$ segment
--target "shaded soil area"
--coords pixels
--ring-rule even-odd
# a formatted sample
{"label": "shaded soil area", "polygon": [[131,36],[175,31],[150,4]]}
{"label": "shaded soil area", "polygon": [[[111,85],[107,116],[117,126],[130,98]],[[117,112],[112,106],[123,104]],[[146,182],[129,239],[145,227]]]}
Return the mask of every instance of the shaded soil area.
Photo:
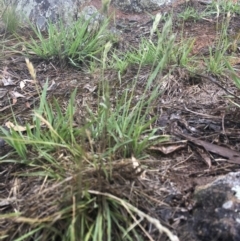
{"label": "shaded soil area", "polygon": [[[159,134],[170,135],[171,140],[167,143],[157,145],[148,149],[148,158],[140,161],[144,171],[139,175],[134,176],[135,170],[127,170],[121,166],[121,160],[115,161],[120,163],[115,170],[115,183],[107,184],[103,181],[98,190],[105,192],[110,192],[118,196],[127,196],[131,202],[131,188],[128,184],[134,185],[138,196],[139,208],[160,220],[162,224],[172,230],[182,241],[195,240],[194,234],[189,229],[189,225],[192,221],[191,213],[194,203],[192,196],[196,186],[208,183],[216,177],[231,172],[239,171],[240,156],[234,155],[240,151],[240,114],[239,109],[233,102],[240,104],[239,96],[240,92],[227,72],[224,76],[219,77],[203,72],[205,64],[204,59],[197,73],[193,73],[177,66],[173,72],[164,72],[156,78],[153,85],[160,85],[162,92],[152,109],[151,117],[157,117],[155,123],[161,130]],[[91,108],[96,108],[98,88],[101,79],[100,70],[91,73],[85,69],[77,70],[67,66],[63,67],[53,60],[43,61],[33,56],[31,60],[37,72],[37,78],[42,83],[49,81],[48,99],[50,103],[54,95],[63,108],[68,104],[71,92],[77,87],[75,125],[82,126],[85,114],[84,107],[87,103]],[[32,109],[39,104],[39,96],[35,84],[27,81],[25,87],[21,88],[20,83],[24,80],[30,80],[24,57],[16,54],[2,61],[1,68],[1,79],[9,80],[9,85],[1,88],[0,99],[0,123],[3,127],[7,121],[12,121],[12,110],[15,114],[16,120],[23,125],[31,119]],[[2,213],[6,213],[10,210],[22,210],[31,217],[44,217],[45,211],[36,210],[33,205],[40,206],[48,200],[57,198],[51,193],[51,189],[58,193],[58,199],[63,198],[64,191],[55,183],[50,182],[44,183],[42,179],[17,177],[16,174],[27,171],[23,165],[9,164],[1,164],[0,171],[0,201],[12,196],[14,192],[18,192],[19,207],[12,205],[11,198],[9,203],[0,203],[0,209]],[[219,36],[216,30],[216,20],[214,16],[194,22],[190,20],[185,22],[183,31],[183,24],[177,20],[177,16],[187,5],[178,1],[177,5],[165,7],[162,12],[173,12],[173,32],[177,34],[177,39],[186,38],[195,38],[192,54],[203,56],[208,56],[209,46],[214,45]],[[118,11],[116,15],[116,28],[122,31],[121,40],[117,47],[122,53],[131,46],[138,46],[142,37],[149,35],[153,20],[147,13],[141,15],[125,14]],[[137,66],[132,66],[123,74],[120,84],[117,71],[109,69],[105,71],[105,80],[112,82],[112,100],[115,92],[121,93],[124,89],[136,76],[138,70]],[[135,90],[136,97],[142,93],[147,79],[151,71],[150,67],[143,67],[138,76],[138,84]],[[235,35],[240,25],[240,16],[233,16],[228,27],[229,35]],[[25,225],[12,226],[4,220],[0,222],[0,234],[5,234],[5,229],[11,231],[16,230],[13,236]],[[207,6],[198,2],[188,3],[201,11]],[[1,148],[1,156],[7,155],[9,147],[3,144]],[[36,193],[40,192],[44,184],[45,191],[36,204]],[[233,65],[239,75],[239,62],[233,60]],[[156,234],[155,240],[167,240],[167,238]],[[53,212],[47,204],[43,209]],[[235,52],[235,59],[240,58],[239,53]],[[157,232],[149,227],[150,234]],[[95,173],[88,173],[93,179]],[[91,186],[99,185],[93,181]],[[124,159],[125,164],[129,161]]]}

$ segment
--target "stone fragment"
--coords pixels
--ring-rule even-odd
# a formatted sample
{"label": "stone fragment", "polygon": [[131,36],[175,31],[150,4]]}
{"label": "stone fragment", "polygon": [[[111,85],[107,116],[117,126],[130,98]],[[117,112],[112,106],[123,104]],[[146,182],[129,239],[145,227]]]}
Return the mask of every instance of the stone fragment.
{"label": "stone fragment", "polygon": [[113,5],[119,9],[125,12],[131,12],[140,13],[146,11],[155,11],[160,9],[164,5],[172,3],[178,0],[112,0]]}
{"label": "stone fragment", "polygon": [[198,187],[195,191],[195,199],[196,203],[193,209],[193,221],[190,226],[198,240],[202,241],[215,240],[219,240],[236,241],[240,240],[240,171],[235,173],[230,173],[222,177],[218,178],[214,181],[204,186]]}
{"label": "stone fragment", "polygon": [[90,32],[95,31],[100,27],[100,23],[104,20],[105,17],[101,14],[98,11],[95,7],[90,5],[91,6],[85,6],[79,13],[77,17],[79,18],[83,18],[85,21],[89,21],[88,30]]}
{"label": "stone fragment", "polygon": [[47,22],[49,22],[56,23],[60,18],[65,23],[69,24],[72,22],[71,21],[75,20],[77,15],[80,4],[80,3],[84,3],[84,0],[29,0],[18,0],[16,4],[16,11],[25,18],[30,20],[33,23],[37,25],[39,29],[44,30],[47,26]]}

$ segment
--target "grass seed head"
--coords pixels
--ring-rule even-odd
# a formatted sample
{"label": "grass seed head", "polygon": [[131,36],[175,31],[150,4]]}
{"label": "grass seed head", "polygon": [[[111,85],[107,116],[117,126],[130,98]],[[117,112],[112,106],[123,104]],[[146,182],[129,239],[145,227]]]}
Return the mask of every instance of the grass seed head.
{"label": "grass seed head", "polygon": [[25,58],[26,64],[29,72],[34,81],[36,80],[36,72],[33,65],[29,60],[28,58]]}

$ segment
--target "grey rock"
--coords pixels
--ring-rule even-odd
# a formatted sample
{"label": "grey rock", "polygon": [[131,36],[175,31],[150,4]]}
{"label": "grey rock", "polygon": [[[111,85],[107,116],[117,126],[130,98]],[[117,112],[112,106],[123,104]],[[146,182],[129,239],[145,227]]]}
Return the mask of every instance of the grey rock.
{"label": "grey rock", "polygon": [[[87,6],[80,10],[90,0],[9,0],[11,4],[16,6],[16,9],[19,14],[33,23],[37,25],[39,29],[44,30],[47,26],[47,22],[56,23],[60,19],[69,26],[72,21],[77,19],[83,12],[86,14],[86,19],[96,13],[97,9],[92,6]],[[145,11],[152,11],[157,10],[164,5],[178,0],[112,0],[112,5],[121,10],[125,12],[132,12],[139,13]],[[92,25],[96,25],[96,23],[100,24],[99,23],[102,17],[101,14],[97,14],[92,21]]]}
{"label": "grey rock", "polygon": [[47,22],[56,23],[61,19],[64,25],[71,26],[74,21],[81,17],[87,21],[89,19],[89,31],[96,30],[99,26],[101,22],[105,17],[99,13],[97,9],[93,6],[85,6],[80,12],[80,8],[85,2],[85,0],[18,0],[16,6],[16,10],[18,14],[24,16],[28,20],[29,20],[34,24],[41,30],[47,30]]}
{"label": "grey rock", "polygon": [[84,1],[86,0],[29,0],[18,0],[16,3],[16,11],[22,16],[27,19],[28,19],[39,27],[39,29],[44,30],[47,26],[47,22],[51,21],[49,22],[56,23],[60,18],[65,23],[69,24],[76,18],[80,4],[85,2]]}
{"label": "grey rock", "polygon": [[79,12],[77,16],[78,18],[82,18],[86,21],[89,21],[88,30],[89,32],[97,30],[99,28],[100,24],[105,18],[102,14],[99,13],[97,9],[93,6],[90,5],[83,8],[81,12]]}
{"label": "grey rock", "polygon": [[172,3],[178,0],[113,0],[112,2],[114,6],[121,10],[125,12],[131,12],[140,13],[146,11],[152,11],[159,10],[164,5]]}
{"label": "grey rock", "polygon": [[93,20],[90,18],[93,18],[97,20],[101,19],[104,17],[100,14],[99,14],[97,9],[95,8],[97,7],[91,6],[87,6],[82,9],[82,10],[78,15],[78,17],[83,17],[86,21],[90,19]]}
{"label": "grey rock", "polygon": [[194,197],[196,202],[193,209],[193,217],[192,221],[190,225],[195,237],[197,238],[196,240],[206,241],[211,240],[221,240],[236,241],[240,240],[240,172],[235,173],[229,173],[228,175],[221,177],[210,183],[204,186],[198,187],[195,191]]}

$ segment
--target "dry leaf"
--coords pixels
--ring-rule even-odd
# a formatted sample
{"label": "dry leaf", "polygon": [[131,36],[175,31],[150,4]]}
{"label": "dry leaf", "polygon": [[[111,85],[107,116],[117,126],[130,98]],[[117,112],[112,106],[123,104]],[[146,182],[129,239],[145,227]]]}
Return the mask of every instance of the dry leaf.
{"label": "dry leaf", "polygon": [[189,135],[183,134],[183,133],[179,131],[175,131],[175,135],[180,136],[185,138],[189,141],[199,146],[201,146],[207,151],[221,156],[227,158],[229,163],[233,163],[240,164],[240,152],[236,151],[226,147],[220,146],[195,138]]}
{"label": "dry leaf", "polygon": [[211,164],[211,159],[209,154],[205,149],[198,147],[196,147],[196,150],[200,156],[201,156],[204,161],[208,166],[209,170],[211,168],[212,162]]}
{"label": "dry leaf", "polygon": [[29,102],[26,102],[25,104],[27,108],[31,108],[31,106]]}
{"label": "dry leaf", "polygon": [[[8,129],[12,129],[16,131],[20,131],[21,132],[26,131],[26,127],[25,126],[15,125],[11,122],[9,121],[5,123],[5,125]],[[36,126],[31,125],[30,128],[31,129],[32,129]]]}
{"label": "dry leaf", "polygon": [[13,98],[12,103],[14,106],[17,102],[17,98]]}
{"label": "dry leaf", "polygon": [[89,84],[85,84],[87,85],[84,85],[83,89],[87,89],[90,93],[94,92],[97,87],[98,86],[92,86]]}
{"label": "dry leaf", "polygon": [[140,165],[136,158],[132,156],[132,158],[131,158],[134,169],[137,169],[135,168],[140,167]]}
{"label": "dry leaf", "polygon": [[141,178],[143,179],[145,177],[143,176],[144,174],[140,172],[142,172],[139,162],[133,155],[131,159],[133,166],[133,167],[136,173],[141,173],[140,177]]}
{"label": "dry leaf", "polygon": [[47,90],[51,90],[55,84],[55,81],[53,80],[51,85],[47,88]]}
{"label": "dry leaf", "polygon": [[9,76],[6,80],[6,78],[2,78],[2,82],[3,86],[6,86],[15,85],[15,84],[11,78]]}
{"label": "dry leaf", "polygon": [[25,96],[16,91],[11,91],[9,92],[12,97],[15,98],[19,98],[20,97],[25,98]]}
{"label": "dry leaf", "polygon": [[24,81],[25,83],[28,82],[35,84],[37,82],[35,80],[31,79],[25,79],[21,81]]}
{"label": "dry leaf", "polygon": [[28,54],[36,55],[36,53],[32,51],[28,51]]}
{"label": "dry leaf", "polygon": [[176,151],[180,149],[185,148],[187,143],[186,141],[179,143],[167,144],[160,146],[153,146],[148,148],[148,150],[155,151],[159,151],[164,154],[166,154],[166,155]]}
{"label": "dry leaf", "polygon": [[20,83],[20,87],[22,90],[25,86],[25,83],[26,82],[22,81]]}
{"label": "dry leaf", "polygon": [[21,81],[20,84],[20,88],[23,89],[26,85],[27,82],[34,84],[36,84],[36,80],[29,79],[25,79]]}

